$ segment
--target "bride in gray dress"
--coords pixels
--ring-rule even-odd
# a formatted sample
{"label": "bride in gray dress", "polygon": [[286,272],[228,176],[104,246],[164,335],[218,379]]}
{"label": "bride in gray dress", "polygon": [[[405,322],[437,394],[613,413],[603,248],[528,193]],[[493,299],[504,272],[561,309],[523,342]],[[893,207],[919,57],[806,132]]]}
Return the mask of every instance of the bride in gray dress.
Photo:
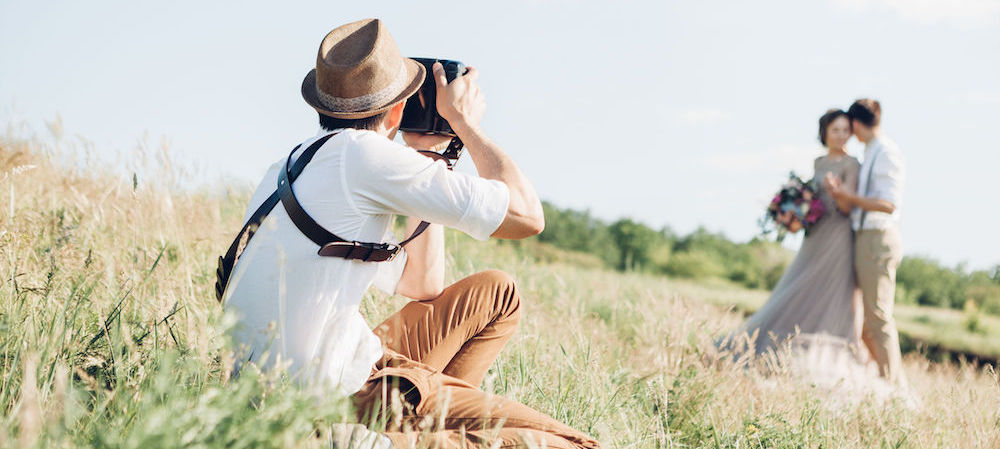
{"label": "bride in gray dress", "polygon": [[[805,237],[798,253],[781,278],[765,305],[748,319],[728,343],[729,348],[740,347],[758,354],[779,353],[786,345],[799,350],[797,360],[814,366],[803,367],[810,371],[819,370],[830,376],[839,368],[849,369],[848,364],[860,365],[867,357],[860,339],[860,294],[856,285],[853,264],[853,233],[848,210],[841,210],[820,181],[818,193],[826,209],[824,215],[811,229],[809,235]],[[828,172],[841,180],[846,189],[856,189],[860,165],[857,159],[846,154],[845,147],[851,133],[850,121],[843,110],[831,109],[819,119],[819,137],[828,153],[816,159],[814,165],[814,179],[822,180]]]}

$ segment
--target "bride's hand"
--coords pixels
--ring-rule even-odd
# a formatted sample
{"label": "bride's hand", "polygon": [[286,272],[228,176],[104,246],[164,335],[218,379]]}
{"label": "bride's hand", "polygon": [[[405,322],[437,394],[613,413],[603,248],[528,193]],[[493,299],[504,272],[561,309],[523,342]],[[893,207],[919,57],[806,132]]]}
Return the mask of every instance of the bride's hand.
{"label": "bride's hand", "polygon": [[835,196],[839,194],[841,189],[841,181],[830,173],[826,173],[824,180],[825,184],[830,193]]}
{"label": "bride's hand", "polygon": [[824,179],[825,182],[828,187],[839,187],[840,183],[840,180],[835,177],[832,173],[826,173]]}

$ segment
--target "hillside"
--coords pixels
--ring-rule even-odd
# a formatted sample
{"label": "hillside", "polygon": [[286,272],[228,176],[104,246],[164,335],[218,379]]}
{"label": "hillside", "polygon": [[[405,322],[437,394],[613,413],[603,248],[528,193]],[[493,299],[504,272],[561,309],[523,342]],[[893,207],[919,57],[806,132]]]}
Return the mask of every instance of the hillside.
{"label": "hillside", "polygon": [[[312,401],[282,379],[249,372],[231,381],[223,368],[229,364],[224,333],[227,324],[213,294],[215,260],[237,228],[249,192],[221,194],[175,190],[175,174],[165,165],[160,175],[120,176],[106,167],[73,160],[75,145],[7,136],[0,138],[0,184],[4,198],[0,213],[0,407],[4,408],[0,447],[325,447],[324,425],[347,416],[343,400]],[[766,294],[722,282],[686,281],[602,269],[557,251],[494,242],[480,243],[449,232],[449,281],[489,267],[503,269],[517,278],[526,307],[520,330],[488,375],[485,388],[523,402],[596,436],[608,448],[738,447],[742,448],[855,447],[1000,447],[1000,392],[996,372],[969,364],[938,364],[914,353],[906,356],[905,368],[920,406],[865,397],[843,404],[827,392],[779,372],[767,376],[711,354],[712,340],[737,326],[742,315],[723,304],[758,304]],[[365,312],[373,323],[399,306],[403,298],[366,297]]]}

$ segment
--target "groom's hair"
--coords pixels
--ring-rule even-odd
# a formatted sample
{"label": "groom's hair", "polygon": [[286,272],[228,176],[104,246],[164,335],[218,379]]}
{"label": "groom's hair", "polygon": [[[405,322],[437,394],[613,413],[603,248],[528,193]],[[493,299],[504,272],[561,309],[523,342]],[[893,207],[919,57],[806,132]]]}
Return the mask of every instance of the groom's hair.
{"label": "groom's hair", "polygon": [[881,108],[880,103],[876,100],[867,98],[863,98],[855,101],[848,110],[847,114],[851,120],[856,120],[869,127],[874,127],[879,125],[881,116]]}
{"label": "groom's hair", "polygon": [[826,141],[827,131],[831,123],[840,117],[847,117],[850,122],[850,118],[847,113],[840,109],[833,108],[835,109],[830,109],[823,115],[819,118],[819,140],[825,147]]}

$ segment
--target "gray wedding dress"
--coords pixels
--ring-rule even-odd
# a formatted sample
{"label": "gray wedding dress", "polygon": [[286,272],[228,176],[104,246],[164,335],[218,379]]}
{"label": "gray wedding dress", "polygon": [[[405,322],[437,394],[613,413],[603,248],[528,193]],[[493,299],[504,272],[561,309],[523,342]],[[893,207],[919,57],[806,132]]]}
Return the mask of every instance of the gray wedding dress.
{"label": "gray wedding dress", "polygon": [[[805,237],[798,253],[779,281],[765,305],[745,321],[738,331],[719,342],[721,349],[745,362],[758,361],[754,364],[772,373],[785,373],[827,393],[824,403],[834,409],[856,404],[865,398],[886,399],[892,397],[902,397],[907,405],[916,407],[919,401],[914,395],[896,390],[894,386],[879,377],[877,368],[860,338],[862,313],[861,294],[856,285],[853,265],[854,237],[849,216],[840,212],[831,196],[820,181],[818,193],[827,211]],[[847,156],[834,159],[824,156],[815,160],[815,179],[822,180],[828,172],[839,178],[847,189],[856,189],[860,165],[855,158]]]}
{"label": "gray wedding dress", "polygon": [[[781,278],[765,305],[748,319],[740,329],[744,335],[756,333],[756,340],[748,343],[757,354],[763,354],[789,343],[816,346],[816,342],[854,350],[860,347],[860,293],[856,286],[853,264],[853,234],[850,217],[840,212],[832,197],[819,181],[819,195],[826,209],[824,215],[812,228],[804,240],[798,253]],[[841,179],[846,189],[856,189],[860,164],[854,157],[846,156],[834,159],[826,156],[815,159],[815,179],[822,180],[828,172]]]}

